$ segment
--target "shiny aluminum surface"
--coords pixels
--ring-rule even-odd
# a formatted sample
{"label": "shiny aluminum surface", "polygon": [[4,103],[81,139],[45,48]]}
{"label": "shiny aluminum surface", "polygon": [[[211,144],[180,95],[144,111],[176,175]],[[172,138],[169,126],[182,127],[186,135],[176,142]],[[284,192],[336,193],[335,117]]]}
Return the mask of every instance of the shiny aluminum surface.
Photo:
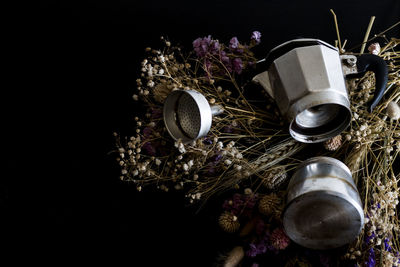
{"label": "shiny aluminum surface", "polygon": [[288,189],[287,204],[284,213],[284,228],[289,237],[295,242],[305,247],[316,249],[327,249],[339,247],[353,241],[359,234],[364,224],[364,215],[360,198],[350,172],[346,165],[340,161],[329,157],[316,157],[303,162],[298,168],[294,174],[289,184]]}
{"label": "shiny aluminum surface", "polygon": [[[275,100],[282,115],[286,116],[290,124],[289,131],[293,138],[301,142],[308,143],[315,143],[325,141],[339,134],[348,127],[351,120],[350,101],[349,103],[342,67],[342,63],[337,49],[319,40],[314,41],[323,44],[319,44],[294,48],[284,54],[273,60],[267,71],[256,76],[254,80],[260,83]],[[309,42],[314,39],[301,39],[287,42],[273,49],[270,53],[282,48],[283,46],[292,47],[294,43]]]}
{"label": "shiny aluminum surface", "polygon": [[164,103],[163,110],[163,117],[166,128],[172,138],[176,140],[180,139],[184,143],[188,143],[207,135],[211,127],[212,121],[212,116],[223,112],[222,107],[218,106],[210,106],[206,98],[200,93],[194,90],[176,90],[169,94]]}

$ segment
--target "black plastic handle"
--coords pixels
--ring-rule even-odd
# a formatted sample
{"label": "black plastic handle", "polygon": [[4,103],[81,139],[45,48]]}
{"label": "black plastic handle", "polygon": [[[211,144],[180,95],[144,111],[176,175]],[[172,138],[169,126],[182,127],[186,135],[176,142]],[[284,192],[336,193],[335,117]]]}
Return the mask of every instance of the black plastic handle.
{"label": "black plastic handle", "polygon": [[388,68],[386,62],[380,57],[376,55],[370,54],[363,54],[357,58],[357,72],[362,73],[367,71],[371,71],[375,73],[375,78],[376,82],[375,86],[376,88],[374,96],[368,107],[368,111],[371,112],[376,106],[380,101],[383,96],[388,80]]}

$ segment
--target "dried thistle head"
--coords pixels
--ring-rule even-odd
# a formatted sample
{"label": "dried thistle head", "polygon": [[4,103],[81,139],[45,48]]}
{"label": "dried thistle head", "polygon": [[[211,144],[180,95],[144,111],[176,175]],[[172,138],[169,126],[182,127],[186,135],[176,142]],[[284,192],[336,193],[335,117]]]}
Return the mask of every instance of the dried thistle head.
{"label": "dried thistle head", "polygon": [[275,193],[273,193],[264,196],[260,199],[258,207],[260,213],[267,216],[272,216],[277,219],[279,219],[283,210],[282,198]]}
{"label": "dried thistle head", "polygon": [[236,232],[240,227],[240,222],[239,224],[238,219],[236,216],[229,212],[223,212],[219,218],[219,224],[220,226],[225,232],[232,233]]}
{"label": "dried thistle head", "polygon": [[166,82],[161,82],[155,86],[153,90],[154,98],[157,102],[162,103],[164,103],[164,101],[169,94],[171,93],[172,89]]}
{"label": "dried thistle head", "polygon": [[277,228],[272,232],[270,237],[271,243],[274,248],[279,250],[283,250],[287,248],[287,247],[290,243],[290,239],[289,238],[286,234],[282,228]]}

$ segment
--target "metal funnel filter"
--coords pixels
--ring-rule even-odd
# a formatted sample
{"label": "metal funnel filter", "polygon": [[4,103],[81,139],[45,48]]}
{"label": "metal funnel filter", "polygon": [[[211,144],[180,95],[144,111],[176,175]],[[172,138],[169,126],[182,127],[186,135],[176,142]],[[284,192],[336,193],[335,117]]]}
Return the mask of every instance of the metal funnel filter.
{"label": "metal funnel filter", "polygon": [[180,139],[184,143],[189,143],[199,138],[207,135],[211,127],[213,115],[217,115],[223,112],[222,107],[217,105],[213,106],[210,106],[206,98],[200,93],[194,90],[176,90],[169,94],[164,103],[163,112],[163,117],[166,128],[172,138],[176,140]]}

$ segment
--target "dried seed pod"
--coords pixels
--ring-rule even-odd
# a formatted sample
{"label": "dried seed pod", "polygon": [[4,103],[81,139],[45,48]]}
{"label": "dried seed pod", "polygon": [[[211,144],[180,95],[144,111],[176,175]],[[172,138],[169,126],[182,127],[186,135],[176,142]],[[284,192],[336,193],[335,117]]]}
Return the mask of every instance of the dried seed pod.
{"label": "dried seed pod", "polygon": [[232,233],[236,232],[240,227],[240,223],[238,222],[237,217],[229,212],[223,212],[219,218],[219,224],[220,226],[225,232]]}
{"label": "dried seed pod", "polygon": [[272,232],[270,237],[271,243],[274,248],[278,250],[283,250],[290,244],[290,240],[288,236],[287,236],[282,228],[277,228]]}
{"label": "dried seed pod", "polygon": [[277,219],[279,219],[283,210],[282,200],[277,194],[273,193],[268,195],[264,196],[260,199],[258,208],[260,213],[267,216],[272,216]]}
{"label": "dried seed pod", "polygon": [[160,103],[164,103],[164,101],[169,94],[171,93],[172,89],[168,88],[167,84],[163,83],[159,83],[161,84],[156,85],[154,89],[153,90],[154,99],[158,102]]}
{"label": "dried seed pod", "polygon": [[269,171],[265,177],[263,179],[262,184],[267,188],[272,190],[278,188],[287,178],[287,174],[284,168],[277,168]]}
{"label": "dried seed pod", "polygon": [[338,135],[324,142],[324,148],[329,151],[335,151],[340,148],[340,147],[342,143],[342,136],[340,135]]}

